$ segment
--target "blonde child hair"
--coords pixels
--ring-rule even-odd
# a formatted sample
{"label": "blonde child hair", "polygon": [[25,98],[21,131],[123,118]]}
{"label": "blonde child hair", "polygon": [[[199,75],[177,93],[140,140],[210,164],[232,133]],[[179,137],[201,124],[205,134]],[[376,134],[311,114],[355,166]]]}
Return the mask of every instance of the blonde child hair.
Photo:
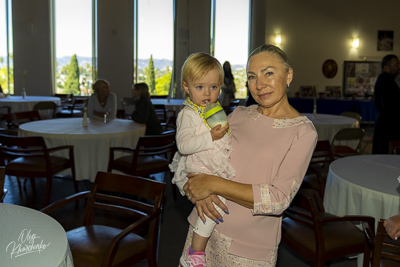
{"label": "blonde child hair", "polygon": [[222,86],[224,79],[224,72],[222,66],[218,60],[214,57],[209,54],[203,52],[199,52],[190,55],[186,60],[183,65],[181,71],[181,88],[184,92],[186,97],[189,95],[184,91],[183,87],[183,83],[188,84],[189,81],[194,81],[199,79],[205,76],[209,71],[214,70],[218,70],[219,78],[219,82]]}

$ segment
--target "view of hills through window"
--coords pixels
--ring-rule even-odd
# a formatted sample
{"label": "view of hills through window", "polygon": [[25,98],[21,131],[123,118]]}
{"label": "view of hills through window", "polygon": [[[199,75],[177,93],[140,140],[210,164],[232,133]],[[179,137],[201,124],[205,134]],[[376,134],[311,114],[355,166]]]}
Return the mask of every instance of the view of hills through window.
{"label": "view of hills through window", "polygon": [[[90,95],[93,81],[93,49],[95,45],[93,39],[92,4],[96,1],[90,0],[54,0],[55,8],[56,80],[57,86],[56,93],[72,93],[76,95]],[[138,27],[137,78],[135,82],[147,82],[151,89],[151,94],[160,95],[168,95],[170,86],[173,62],[173,0],[138,0]],[[228,60],[231,64],[237,90],[236,98],[245,98],[247,94],[245,85],[246,79],[245,70],[248,48],[248,38],[249,2],[241,0],[215,0],[215,56],[222,64]],[[0,23],[0,60],[0,70],[3,70],[7,54],[4,50],[6,36],[4,26]],[[0,9],[4,13],[4,0]],[[74,20],[69,16],[74,13]],[[71,42],[71,38],[78,41]]]}

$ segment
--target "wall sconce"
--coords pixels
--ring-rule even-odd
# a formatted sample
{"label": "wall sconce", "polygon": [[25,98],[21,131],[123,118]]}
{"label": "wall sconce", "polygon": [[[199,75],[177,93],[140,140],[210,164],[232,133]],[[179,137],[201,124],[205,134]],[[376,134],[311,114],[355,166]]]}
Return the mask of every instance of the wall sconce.
{"label": "wall sconce", "polygon": [[352,41],[352,48],[358,48],[359,46],[359,38],[353,38]]}
{"label": "wall sconce", "polygon": [[282,41],[281,36],[282,35],[278,34],[276,35],[275,36],[275,44],[280,45]]}

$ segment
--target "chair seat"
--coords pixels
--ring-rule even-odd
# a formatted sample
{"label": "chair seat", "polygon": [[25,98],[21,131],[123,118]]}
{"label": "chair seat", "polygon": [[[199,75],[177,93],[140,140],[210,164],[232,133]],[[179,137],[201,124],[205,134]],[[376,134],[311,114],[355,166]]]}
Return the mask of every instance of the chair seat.
{"label": "chair seat", "polygon": [[[20,176],[22,171],[28,175],[25,177],[34,177],[38,175],[45,174],[45,161],[44,157],[20,157],[8,163],[6,167],[8,175]],[[50,156],[51,168],[53,175],[60,171],[64,170],[70,166],[70,161],[66,158],[55,156]]]}
{"label": "chair seat", "polygon": [[[343,249],[344,242],[349,250],[349,254],[351,254],[353,249],[361,244],[363,248],[364,246],[365,237],[363,232],[350,222],[331,222],[323,225],[322,229],[325,243],[325,251],[328,256],[330,252],[335,252],[336,250]],[[287,227],[282,227],[283,233],[286,237],[290,237],[293,242],[300,244],[309,251],[316,254],[316,248],[315,231],[312,229],[302,224],[296,222],[289,218],[285,218],[281,223]],[[327,214],[325,216],[329,216],[336,217],[335,215]],[[336,230],[340,229],[340,231]]]}
{"label": "chair seat", "polygon": [[[169,164],[169,160],[165,158],[158,156],[149,156],[145,157],[140,157],[138,160],[134,175],[146,175],[143,173],[148,173],[149,169],[153,171],[152,173],[157,173],[158,170],[163,171],[167,168]],[[123,172],[130,173],[132,172],[132,167],[133,155],[128,156],[123,156],[114,160],[114,169],[116,169]]]}
{"label": "chair seat", "polygon": [[[111,243],[112,239],[122,231],[121,229],[102,225],[92,225],[80,227],[69,231],[67,233],[68,241],[74,261],[74,267],[85,266],[101,266],[103,262],[103,258],[106,253],[108,247]],[[114,259],[113,265],[120,264],[126,259],[132,256],[132,251],[135,251],[135,254],[141,252],[146,253],[147,241],[143,238],[134,234],[130,234],[121,241]],[[101,240],[101,242],[97,241]]]}
{"label": "chair seat", "polygon": [[340,145],[335,145],[334,148],[334,155],[337,156],[343,157],[347,156],[356,155],[360,155],[360,153],[356,150],[348,146]]}

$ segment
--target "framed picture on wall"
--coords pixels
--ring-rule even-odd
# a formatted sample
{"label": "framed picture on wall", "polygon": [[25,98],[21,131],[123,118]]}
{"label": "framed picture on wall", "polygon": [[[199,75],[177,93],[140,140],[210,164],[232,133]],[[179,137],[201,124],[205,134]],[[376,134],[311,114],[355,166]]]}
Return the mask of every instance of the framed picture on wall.
{"label": "framed picture on wall", "polygon": [[377,50],[380,51],[393,51],[393,44],[394,32],[392,31],[378,31],[377,46]]}
{"label": "framed picture on wall", "polygon": [[341,86],[326,86],[325,93],[325,97],[328,98],[341,98],[342,96],[342,90]]}
{"label": "framed picture on wall", "polygon": [[314,97],[314,93],[313,86],[309,85],[311,86],[300,86],[300,96],[303,97]]}
{"label": "framed picture on wall", "polygon": [[360,97],[367,97],[373,95],[375,83],[377,78],[381,71],[381,62],[369,61],[344,61],[343,82],[343,96]]}

